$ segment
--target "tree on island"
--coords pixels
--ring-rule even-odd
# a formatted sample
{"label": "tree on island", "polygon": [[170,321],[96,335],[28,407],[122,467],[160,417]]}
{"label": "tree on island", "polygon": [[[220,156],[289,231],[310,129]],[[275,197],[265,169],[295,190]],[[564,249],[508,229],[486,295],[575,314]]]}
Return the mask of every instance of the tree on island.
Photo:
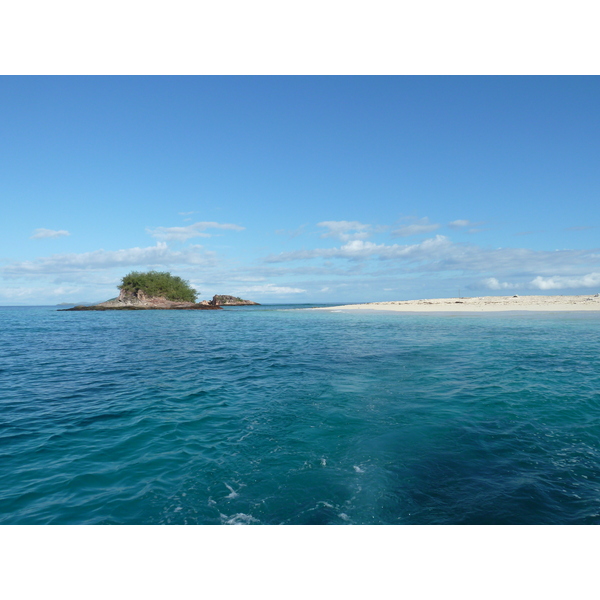
{"label": "tree on island", "polygon": [[167,272],[160,272],[152,270],[148,272],[140,272],[134,271],[123,277],[121,283],[117,288],[128,293],[137,294],[140,289],[148,297],[163,297],[170,301],[191,302],[196,302],[198,294],[190,285],[189,282],[182,279]]}

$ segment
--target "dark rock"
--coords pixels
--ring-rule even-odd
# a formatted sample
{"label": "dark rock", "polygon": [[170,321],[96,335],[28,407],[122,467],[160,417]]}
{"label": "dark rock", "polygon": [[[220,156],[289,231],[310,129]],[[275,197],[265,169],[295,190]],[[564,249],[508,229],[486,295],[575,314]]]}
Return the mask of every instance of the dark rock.
{"label": "dark rock", "polygon": [[79,305],[72,308],[64,309],[58,309],[62,311],[95,311],[118,310],[209,310],[220,309],[220,306],[209,304],[206,300],[200,303],[172,301],[162,297],[147,297],[141,289],[134,293],[122,290],[119,297],[96,305]]}
{"label": "dark rock", "polygon": [[217,306],[189,303],[192,305],[186,306],[172,306],[168,307],[152,306],[104,306],[100,305],[84,306],[81,305],[66,309],[58,309],[58,311],[97,311],[142,310],[222,310],[221,306]]}
{"label": "dark rock", "polygon": [[210,303],[213,306],[231,306],[254,305],[259,305],[261,304],[251,301],[242,299],[238,297],[234,297],[229,295],[215,295]]}

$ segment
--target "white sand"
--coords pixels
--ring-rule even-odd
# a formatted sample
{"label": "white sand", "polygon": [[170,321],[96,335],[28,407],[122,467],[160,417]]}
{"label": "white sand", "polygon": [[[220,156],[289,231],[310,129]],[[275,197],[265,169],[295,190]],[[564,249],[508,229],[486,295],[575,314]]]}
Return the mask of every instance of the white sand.
{"label": "white sand", "polygon": [[600,311],[600,294],[569,296],[494,296],[467,298],[451,298],[385,302],[376,302],[361,304],[344,305],[332,307],[313,309],[314,310],[368,310],[410,312],[467,312],[526,311]]}

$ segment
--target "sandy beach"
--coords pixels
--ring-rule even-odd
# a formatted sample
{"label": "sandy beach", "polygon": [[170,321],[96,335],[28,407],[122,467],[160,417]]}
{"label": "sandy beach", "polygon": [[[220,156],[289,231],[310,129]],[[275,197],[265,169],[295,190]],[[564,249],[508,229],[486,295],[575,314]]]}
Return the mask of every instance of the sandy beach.
{"label": "sandy beach", "polygon": [[463,298],[449,298],[378,302],[359,304],[343,305],[325,308],[318,308],[312,310],[369,310],[403,312],[487,312],[520,311],[600,311],[600,295],[596,294],[571,296],[564,295],[550,296],[494,296]]}

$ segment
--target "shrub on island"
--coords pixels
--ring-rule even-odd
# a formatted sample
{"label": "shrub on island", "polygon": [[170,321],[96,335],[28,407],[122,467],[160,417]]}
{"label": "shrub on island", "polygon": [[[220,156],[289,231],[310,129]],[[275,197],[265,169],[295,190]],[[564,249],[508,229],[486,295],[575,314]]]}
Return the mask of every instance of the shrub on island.
{"label": "shrub on island", "polygon": [[123,277],[118,289],[135,295],[140,289],[148,297],[163,297],[170,301],[191,302],[196,302],[198,294],[190,285],[189,282],[182,279],[167,272],[152,271],[140,272],[134,271]]}

